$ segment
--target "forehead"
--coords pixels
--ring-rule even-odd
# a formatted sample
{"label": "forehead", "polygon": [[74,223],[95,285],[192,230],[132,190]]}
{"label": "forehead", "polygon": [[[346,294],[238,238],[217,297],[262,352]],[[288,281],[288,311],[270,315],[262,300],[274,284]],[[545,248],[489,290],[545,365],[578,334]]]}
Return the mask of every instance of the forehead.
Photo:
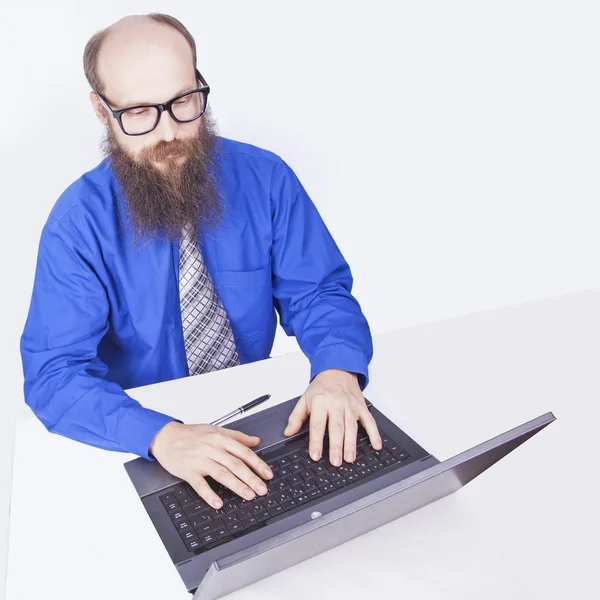
{"label": "forehead", "polygon": [[187,41],[179,32],[166,27],[160,27],[158,32],[142,32],[130,38],[120,32],[116,35],[107,37],[98,57],[98,72],[104,84],[105,96],[114,104],[120,107],[134,104],[153,103],[161,103],[188,89],[193,89],[196,85],[192,51]]}

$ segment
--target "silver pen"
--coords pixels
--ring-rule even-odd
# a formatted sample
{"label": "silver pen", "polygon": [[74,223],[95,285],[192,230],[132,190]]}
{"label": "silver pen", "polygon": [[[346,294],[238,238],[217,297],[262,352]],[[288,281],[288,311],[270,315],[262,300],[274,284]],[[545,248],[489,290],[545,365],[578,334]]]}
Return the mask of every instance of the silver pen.
{"label": "silver pen", "polygon": [[256,406],[271,398],[271,394],[266,394],[254,400],[249,402],[229,413],[212,422],[211,421],[211,425],[219,425],[227,421],[236,416],[244,413]]}

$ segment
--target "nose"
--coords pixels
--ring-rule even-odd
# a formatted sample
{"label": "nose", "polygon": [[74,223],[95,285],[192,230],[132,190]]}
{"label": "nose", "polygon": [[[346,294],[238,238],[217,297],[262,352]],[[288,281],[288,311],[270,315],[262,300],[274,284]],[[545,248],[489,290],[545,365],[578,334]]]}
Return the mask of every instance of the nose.
{"label": "nose", "polygon": [[167,142],[173,141],[176,137],[178,125],[176,121],[173,120],[171,116],[167,110],[164,110],[161,115],[156,130],[159,137],[163,140]]}

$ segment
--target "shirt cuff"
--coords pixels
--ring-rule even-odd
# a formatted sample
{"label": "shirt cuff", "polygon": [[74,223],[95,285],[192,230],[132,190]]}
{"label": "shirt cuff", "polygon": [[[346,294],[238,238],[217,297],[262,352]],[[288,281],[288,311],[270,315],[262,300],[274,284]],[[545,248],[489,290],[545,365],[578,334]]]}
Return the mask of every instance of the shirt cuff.
{"label": "shirt cuff", "polygon": [[356,374],[361,391],[367,387],[369,381],[368,368],[368,362],[363,353],[350,347],[340,344],[341,345],[330,346],[318,352],[311,360],[311,364],[310,381],[319,373],[328,369],[338,369],[348,371]]}
{"label": "shirt cuff", "polygon": [[157,460],[149,454],[149,447],[157,432],[170,421],[176,420],[175,418],[141,406],[136,406],[128,409],[119,426],[118,439],[119,445],[125,450],[132,453],[152,461]]}

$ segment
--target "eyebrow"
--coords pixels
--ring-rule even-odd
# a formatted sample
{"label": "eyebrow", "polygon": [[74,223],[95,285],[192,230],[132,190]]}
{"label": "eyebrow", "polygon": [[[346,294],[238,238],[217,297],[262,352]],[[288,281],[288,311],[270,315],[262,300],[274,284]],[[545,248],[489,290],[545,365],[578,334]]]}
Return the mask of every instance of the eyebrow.
{"label": "eyebrow", "polygon": [[[121,110],[138,106],[158,104],[154,102],[144,101],[137,101],[135,102],[125,102],[119,110]],[[193,90],[197,89],[198,82],[194,85],[187,85],[181,88],[170,98],[175,98],[180,95]]]}

